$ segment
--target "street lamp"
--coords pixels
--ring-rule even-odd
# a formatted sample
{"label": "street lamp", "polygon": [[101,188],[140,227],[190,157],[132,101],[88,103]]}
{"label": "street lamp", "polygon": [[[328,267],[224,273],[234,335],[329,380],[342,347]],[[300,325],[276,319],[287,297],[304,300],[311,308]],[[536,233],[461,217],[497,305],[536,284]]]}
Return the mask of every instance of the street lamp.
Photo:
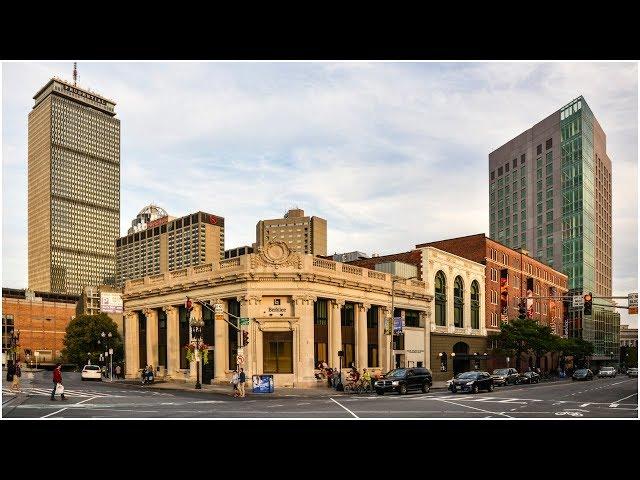
{"label": "street lamp", "polygon": [[196,372],[197,378],[195,388],[197,389],[201,389],[199,366],[199,344],[202,337],[202,329],[205,323],[200,319],[193,318],[191,321],[191,329],[192,337],[196,342],[196,347],[195,351],[196,357]]}
{"label": "street lamp", "polygon": [[415,279],[418,277],[414,276],[408,278],[398,277],[392,274],[391,305],[391,317],[390,342],[390,370],[394,370],[394,354],[393,343],[394,339],[395,309],[394,302],[395,286],[395,282],[401,280],[401,279],[406,280]]}
{"label": "street lamp", "polygon": [[[109,378],[111,382],[112,380],[112,365],[113,349],[109,347],[109,343],[112,337],[112,332],[105,333],[103,330],[101,333],[102,338],[105,343],[105,361],[107,356],[109,356],[110,365],[109,372]],[[100,341],[97,342],[100,343]]]}

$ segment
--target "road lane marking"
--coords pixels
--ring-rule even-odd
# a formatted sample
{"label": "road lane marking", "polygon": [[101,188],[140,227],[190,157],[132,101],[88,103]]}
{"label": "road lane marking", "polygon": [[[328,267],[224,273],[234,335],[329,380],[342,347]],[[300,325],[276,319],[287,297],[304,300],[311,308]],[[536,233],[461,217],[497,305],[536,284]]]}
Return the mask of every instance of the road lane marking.
{"label": "road lane marking", "polygon": [[626,399],[631,397],[634,396],[638,395],[638,393],[636,392],[621,399],[617,400],[614,402],[611,403],[616,403],[616,404],[621,402]]}
{"label": "road lane marking", "polygon": [[585,404],[581,404],[580,407],[585,407],[591,404],[589,403],[583,403]]}
{"label": "road lane marking", "polygon": [[611,408],[615,408],[619,406],[620,405],[616,403],[612,403],[608,406]]}
{"label": "road lane marking", "polygon": [[440,399],[436,399],[439,401],[448,403],[469,408],[494,415],[503,415],[507,417],[508,418],[515,418],[508,415],[507,415],[503,412],[494,412],[474,407],[468,405],[460,404],[448,400]]}
{"label": "road lane marking", "polygon": [[359,418],[356,414],[340,403],[334,399],[335,398],[330,397],[331,400],[338,405],[348,412],[356,418]]}
{"label": "road lane marking", "polygon": [[40,418],[46,418],[54,415],[68,409],[69,408],[73,406],[78,405],[93,399],[97,398],[97,396],[89,398],[88,398],[82,401],[81,401],[57,411],[50,414],[48,414]]}

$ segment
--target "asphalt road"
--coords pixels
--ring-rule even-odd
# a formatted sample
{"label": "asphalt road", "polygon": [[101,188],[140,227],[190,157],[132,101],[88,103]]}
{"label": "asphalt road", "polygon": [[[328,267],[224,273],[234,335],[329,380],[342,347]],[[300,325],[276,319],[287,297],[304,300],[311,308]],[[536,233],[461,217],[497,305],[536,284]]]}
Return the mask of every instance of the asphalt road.
{"label": "asphalt road", "polygon": [[624,376],[577,382],[566,381],[517,386],[497,387],[492,393],[466,394],[453,394],[447,391],[435,390],[428,394],[416,393],[400,396],[396,394],[376,395],[350,395],[336,393],[332,395],[305,394],[284,396],[254,395],[241,399],[220,393],[155,389],[141,386],[105,382],[81,382],[79,373],[63,373],[67,401],[50,401],[51,372],[38,372],[32,381],[23,376],[23,395],[9,394],[8,383],[3,379],[2,418],[306,418],[313,419],[336,418],[491,418],[502,419],[543,418],[566,419],[591,418],[638,418],[638,379]]}

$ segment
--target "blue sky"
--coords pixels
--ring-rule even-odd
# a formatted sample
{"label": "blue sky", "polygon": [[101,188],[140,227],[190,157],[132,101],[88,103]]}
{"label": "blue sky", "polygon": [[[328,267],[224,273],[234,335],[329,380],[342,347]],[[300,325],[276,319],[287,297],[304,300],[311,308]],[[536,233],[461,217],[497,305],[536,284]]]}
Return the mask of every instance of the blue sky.
{"label": "blue sky", "polygon": [[[638,289],[638,198],[637,194],[638,104],[638,71],[636,63],[535,62],[437,63],[373,62],[79,62],[79,84],[114,100],[121,123],[121,233],[125,232],[139,210],[154,201],[175,217],[199,210],[225,216],[227,249],[255,242],[255,224],[261,218],[277,218],[294,205],[328,220],[328,253],[358,250],[382,254],[409,250],[417,243],[488,231],[487,154],[582,93],[607,134],[607,151],[613,163],[614,293],[621,296]],[[33,105],[32,97],[53,75],[71,79],[71,62],[2,63],[2,286],[20,288],[27,287],[27,116]]]}

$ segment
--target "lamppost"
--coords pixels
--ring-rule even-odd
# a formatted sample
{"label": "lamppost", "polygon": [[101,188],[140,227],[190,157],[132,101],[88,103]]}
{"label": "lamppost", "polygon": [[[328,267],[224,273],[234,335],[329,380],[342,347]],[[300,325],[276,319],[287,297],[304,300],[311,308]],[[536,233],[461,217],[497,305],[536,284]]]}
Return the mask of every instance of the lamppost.
{"label": "lamppost", "polygon": [[90,365],[91,365],[91,353],[89,352],[87,352],[88,360],[87,364]]}
{"label": "lamppost", "polygon": [[392,274],[391,305],[391,316],[390,341],[390,371],[394,369],[394,350],[393,346],[394,341],[395,313],[394,299],[395,289],[395,282],[401,280],[401,279],[406,280],[415,279],[418,277],[414,276],[407,278],[399,277]]}
{"label": "lamppost", "polygon": [[196,359],[196,379],[197,377],[195,388],[197,389],[201,389],[200,377],[199,354],[199,348],[200,340],[202,337],[202,329],[205,323],[200,319],[193,318],[191,321],[191,329],[192,337],[196,342],[196,347],[195,351]]}
{"label": "lamppost", "polygon": [[[113,349],[109,348],[109,343],[112,337],[112,332],[105,333],[107,332],[102,331],[101,334],[106,350],[105,351],[105,364],[106,362],[106,357],[109,356],[110,367],[109,368],[109,378],[112,382],[112,365]],[[98,340],[99,345],[101,340]]]}

